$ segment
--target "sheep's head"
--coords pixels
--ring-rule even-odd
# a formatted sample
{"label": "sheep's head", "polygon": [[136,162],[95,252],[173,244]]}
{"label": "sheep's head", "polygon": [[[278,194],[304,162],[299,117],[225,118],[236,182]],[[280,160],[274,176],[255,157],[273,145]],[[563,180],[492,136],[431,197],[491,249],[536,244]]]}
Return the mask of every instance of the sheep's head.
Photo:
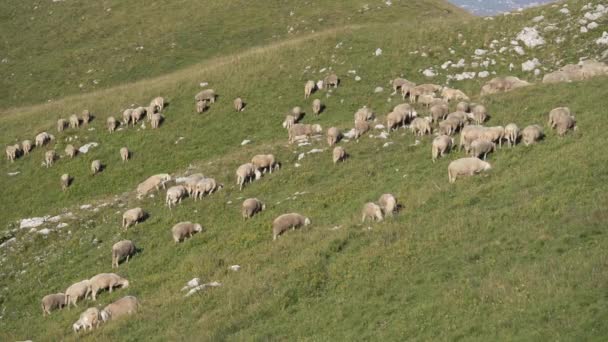
{"label": "sheep's head", "polygon": [[109,320],[110,318],[110,313],[108,311],[104,310],[103,309],[100,313],[101,318],[103,322],[105,322]]}
{"label": "sheep's head", "polygon": [[304,223],[305,227],[306,226],[311,224],[311,220],[309,218],[305,218]]}
{"label": "sheep's head", "polygon": [[266,205],[264,204],[262,204],[262,210],[265,210],[266,209]]}
{"label": "sheep's head", "polygon": [[483,169],[484,171],[488,171],[492,169],[492,168],[491,164],[487,162],[482,162],[484,163],[483,165]]}
{"label": "sheep's head", "polygon": [[198,224],[196,224],[194,228],[194,231],[199,232],[203,231],[202,230],[202,225]]}
{"label": "sheep's head", "polygon": [[313,132],[316,133],[322,133],[322,126],[318,124],[314,124],[312,127]]}
{"label": "sheep's head", "polygon": [[81,321],[77,321],[77,322],[73,324],[73,331],[76,333],[83,327],[81,323],[79,322]]}
{"label": "sheep's head", "polygon": [[254,171],[255,175],[255,179],[257,180],[261,179],[262,175],[262,173],[258,170],[257,169]]}
{"label": "sheep's head", "polygon": [[122,282],[122,288],[128,288],[129,286],[129,281],[125,279]]}

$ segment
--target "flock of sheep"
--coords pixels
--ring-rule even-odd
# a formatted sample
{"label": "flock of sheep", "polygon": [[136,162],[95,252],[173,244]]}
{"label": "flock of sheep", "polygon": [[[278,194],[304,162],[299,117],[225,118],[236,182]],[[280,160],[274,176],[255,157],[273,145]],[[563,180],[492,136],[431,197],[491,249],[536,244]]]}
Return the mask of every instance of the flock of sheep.
{"label": "flock of sheep", "polygon": [[[432,84],[417,85],[401,77],[392,81],[394,93],[400,91],[404,101],[386,115],[384,127],[390,131],[408,127],[415,136],[436,135],[431,144],[431,157],[432,163],[449,153],[455,146],[453,135],[460,133],[458,148],[463,149],[470,156],[452,161],[448,166],[448,179],[451,184],[459,177],[470,176],[492,169],[486,158],[505,142],[510,147],[515,146],[520,140],[527,146],[544,138],[543,128],[538,125],[532,125],[520,130],[516,124],[488,127],[482,125],[489,117],[484,105],[470,105],[468,96],[459,90]],[[225,185],[198,173],[181,179],[167,189],[166,184],[175,180],[168,174],[159,174],[151,176],[138,185],[136,191],[139,199],[152,192],[166,189],[165,203],[169,209],[179,204],[185,197],[192,197],[195,201],[221,190]],[[43,315],[49,314],[52,310],[76,304],[78,300],[88,298],[90,293],[93,302],[100,290],[129,286],[129,281],[113,273],[103,273],[72,285],[63,293],[47,295],[42,300]],[[374,122],[378,121],[372,109],[364,106],[354,113],[354,128],[344,133],[338,127],[330,127],[326,132],[327,144],[333,148],[332,157],[334,165],[349,156],[343,146],[335,146],[346,138],[358,139],[371,129]],[[136,297],[126,296],[100,310],[94,307],[87,309],[73,325],[74,331],[96,327],[102,322],[135,312],[140,304]],[[260,154],[252,157],[251,161],[239,166],[236,171],[236,183],[240,191],[248,183],[260,179],[266,172],[271,173],[280,169],[281,165],[272,154]],[[288,140],[290,144],[324,132],[320,125],[300,123],[305,113],[301,107],[294,107],[284,120],[283,126],[288,132]],[[149,106],[124,110],[122,124],[127,126],[136,124],[146,116],[153,128],[157,128],[163,119],[161,113],[166,104],[162,97],[153,98]],[[383,194],[376,203],[371,202],[363,204],[362,221],[369,219],[379,221],[399,210],[400,205],[393,194]],[[272,223],[273,241],[288,230],[311,225],[311,219],[297,213],[289,213],[278,216]],[[568,108],[560,107],[550,111],[548,125],[561,136],[576,128],[576,121]],[[128,260],[138,251],[131,240],[122,240],[112,246],[112,268],[117,268],[121,260]],[[201,224],[187,221],[176,224],[170,229],[174,242],[179,243],[204,229]],[[314,92],[331,87],[337,88],[340,83],[339,76],[332,74],[317,83],[308,80],[304,87],[304,98],[308,99]],[[195,110],[199,113],[206,111],[216,100],[216,92],[210,88],[195,94]],[[80,118],[73,114],[68,120],[58,119],[57,129],[60,133],[68,126],[75,129],[90,122],[91,114],[86,109]],[[244,219],[248,219],[267,208],[258,198],[248,198],[242,202],[241,214]],[[122,228],[126,229],[146,219],[147,214],[141,207],[126,210],[122,217]],[[6,151],[7,159],[12,162],[22,154],[27,155],[32,149],[32,142],[26,139],[21,145],[7,146]],[[53,140],[53,135],[43,131],[35,137],[35,147],[41,147]],[[53,149],[45,153],[44,166],[51,167],[57,156]],[[414,102],[423,105],[430,115],[420,118],[413,106]],[[313,99],[312,110],[318,116],[325,108],[319,99]],[[105,120],[108,131],[113,132],[119,124],[113,116]],[[61,178],[61,188],[66,191],[71,181],[70,175],[64,174]],[[239,113],[246,105],[240,97],[233,101],[234,109]],[[91,164],[91,171],[96,174],[104,167],[98,159]],[[121,160],[126,161],[130,158],[130,151],[124,146],[120,151]],[[71,144],[64,149],[67,156],[73,158],[77,151]],[[454,112],[449,113],[449,102],[459,101]]]}

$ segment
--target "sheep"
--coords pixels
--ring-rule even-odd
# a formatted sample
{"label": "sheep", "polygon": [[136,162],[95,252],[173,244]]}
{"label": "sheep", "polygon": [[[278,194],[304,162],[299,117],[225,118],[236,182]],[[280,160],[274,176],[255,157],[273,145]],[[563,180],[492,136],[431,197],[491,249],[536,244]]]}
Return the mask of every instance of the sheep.
{"label": "sheep", "polygon": [[401,95],[404,102],[406,98],[406,96],[410,96],[411,98],[411,91],[415,86],[416,88],[416,83],[411,82],[407,81],[409,82],[402,85],[401,86]]}
{"label": "sheep", "polygon": [[78,116],[75,114],[74,114],[69,117],[69,124],[70,128],[77,128],[80,126],[80,122]]}
{"label": "sheep", "polygon": [[316,87],[316,85],[314,81],[313,80],[309,80],[305,83],[304,90],[304,98],[306,99],[315,91]]}
{"label": "sheep", "polygon": [[470,148],[470,153],[471,157],[479,158],[483,156],[482,160],[486,160],[487,154],[491,152],[495,152],[496,148],[496,144],[493,142],[480,138],[482,139],[477,139],[472,142]]}
{"label": "sheep", "polygon": [[431,104],[432,103],[438,99],[436,98],[435,98],[433,94],[421,94],[418,98],[417,102],[424,105],[425,107],[429,108]]}
{"label": "sheep", "polygon": [[130,282],[116,274],[112,273],[102,273],[96,275],[89,279],[91,290],[92,300],[96,302],[96,296],[99,291],[104,289],[109,288],[109,292],[112,293],[114,287],[120,286],[122,288],[128,288]]}
{"label": "sheep", "polygon": [[439,134],[442,135],[448,135],[450,136],[456,133],[457,131],[461,126],[461,121],[455,118],[449,118],[439,123]]}
{"label": "sheep", "polygon": [[446,120],[450,119],[457,120],[459,128],[461,128],[469,124],[469,123],[471,119],[470,115],[464,112],[456,111],[457,112],[450,113],[446,118]]}
{"label": "sheep", "polygon": [[511,147],[517,143],[519,136],[519,129],[517,125],[513,123],[511,123],[505,126],[505,134],[504,136],[507,141],[509,147]]}
{"label": "sheep", "polygon": [[300,121],[305,114],[303,110],[300,106],[296,106],[292,108],[291,113],[294,117],[295,117],[296,121]]}
{"label": "sheep", "polygon": [[505,131],[504,127],[500,126],[496,126],[492,127],[489,127],[485,128],[480,138],[487,141],[498,143],[498,144],[501,149],[502,145],[502,140],[504,139]]}
{"label": "sheep", "polygon": [[555,126],[557,128],[557,132],[559,136],[562,136],[566,134],[569,129],[577,129],[576,125],[576,121],[574,117],[572,116],[563,116],[556,119]]}
{"label": "sheep", "polygon": [[571,116],[571,112],[569,108],[567,107],[559,107],[550,111],[549,116],[548,126],[553,129],[556,127],[557,120],[562,117],[566,117]]}
{"label": "sheep", "polygon": [[405,120],[411,119],[414,114],[414,113],[413,109],[411,105],[406,103],[402,103],[395,106],[393,109],[394,112],[398,112],[404,115]]}
{"label": "sheep", "polygon": [[282,124],[283,127],[287,129],[289,129],[296,123],[297,123],[296,119],[293,115],[289,114],[285,116],[287,117],[286,118]]}
{"label": "sheep", "polygon": [[415,118],[410,125],[410,128],[415,135],[416,136],[423,136],[427,134],[431,134],[432,133],[431,122],[431,118],[427,117],[428,118]]}
{"label": "sheep", "polygon": [[70,144],[68,144],[65,149],[64,151],[66,155],[67,156],[71,158],[72,158],[76,155],[78,150],[72,145]]}
{"label": "sheep", "polygon": [[473,118],[476,124],[479,125],[486,121],[487,117],[487,110],[485,106],[481,105],[478,105],[473,108]]}
{"label": "sheep", "polygon": [[453,145],[454,140],[448,135],[440,135],[433,139],[432,146],[432,161],[435,162],[438,157],[443,157],[446,153],[450,151]]}
{"label": "sheep", "polygon": [[115,131],[117,123],[115,118],[111,116],[107,118],[106,122],[106,126],[109,132],[112,133]]}
{"label": "sheep", "polygon": [[327,142],[330,147],[335,145],[336,143],[340,141],[342,137],[342,133],[339,129],[335,127],[332,127],[327,130]]}
{"label": "sheep", "polygon": [[310,136],[314,134],[318,134],[322,133],[322,127],[318,124],[311,125],[309,124],[295,124],[290,127],[288,131],[289,137],[289,144],[293,143],[296,139],[296,137],[303,136]]}
{"label": "sheep", "polygon": [[91,171],[94,175],[101,171],[102,169],[102,165],[100,160],[94,160],[91,164]]}
{"label": "sheep", "polygon": [[257,213],[262,211],[266,209],[266,205],[256,198],[249,198],[244,201],[242,205],[242,209],[241,212],[244,219],[247,219],[252,217]]}
{"label": "sheep", "polygon": [[470,144],[475,140],[481,137],[486,128],[482,126],[476,125],[470,125],[463,128],[461,132],[459,145],[459,149],[465,148],[465,152],[468,154],[469,152]]}
{"label": "sheep", "polygon": [[119,268],[119,263],[122,259],[126,259],[127,264],[131,256],[136,253],[136,248],[134,244],[131,240],[123,240],[116,243],[112,246],[112,268]]}
{"label": "sheep", "polygon": [[205,176],[201,173],[197,173],[195,174],[190,175],[183,180],[183,184],[189,196],[192,196],[197,185],[201,180],[205,178]]}
{"label": "sheep", "polygon": [[490,164],[477,158],[473,157],[469,157],[467,158],[463,158],[452,161],[448,166],[448,176],[450,184],[456,181],[457,176],[470,176],[484,171],[488,171],[492,168]]}
{"label": "sheep", "polygon": [[32,144],[31,140],[24,140],[22,143],[22,148],[24,155],[28,155],[29,153],[32,149]]}
{"label": "sheep", "polygon": [[53,165],[54,161],[56,157],[56,153],[54,150],[50,150],[45,152],[45,159],[44,164],[47,168]]}
{"label": "sheep", "polygon": [[54,140],[54,136],[46,132],[42,132],[35,136],[35,146],[38,147],[42,146],[49,142],[50,141]]}
{"label": "sheep", "polygon": [[256,155],[252,158],[251,162],[256,168],[264,173],[268,170],[271,175],[274,168],[274,170],[280,169],[280,164],[275,160],[275,156],[272,154],[267,154],[265,155]]}
{"label": "sheep", "polygon": [[184,240],[188,237],[192,237],[192,235],[198,232],[202,232],[203,227],[199,224],[192,223],[188,221],[186,222],[181,222],[173,226],[171,230],[173,238],[176,244]]}
{"label": "sheep", "polygon": [[315,115],[319,115],[321,112],[323,108],[323,106],[320,99],[314,99],[312,103],[312,110]]}
{"label": "sheep", "polygon": [[130,158],[130,152],[127,147],[122,147],[119,151],[122,162],[128,161]]}
{"label": "sheep", "polygon": [[91,290],[91,285],[89,280],[83,280],[73,284],[66,289],[65,294],[65,302],[69,309],[71,303],[73,306],[77,306],[77,301],[82,298],[83,299],[87,299]]}
{"label": "sheep", "polygon": [[392,217],[394,212],[397,210],[397,201],[395,197],[391,194],[384,194],[379,197],[378,203],[385,217],[386,216]]}
{"label": "sheep", "polygon": [[347,158],[347,154],[344,148],[340,146],[334,148],[332,154],[333,158],[333,163],[336,164],[337,162],[345,160]]}
{"label": "sheep", "polygon": [[212,194],[214,192],[220,190],[225,186],[222,184],[218,184],[215,179],[211,178],[204,178],[198,182],[195,188],[194,195],[195,200],[203,197],[203,196]]}
{"label": "sheep", "polygon": [[461,112],[468,113],[470,110],[470,106],[468,102],[459,102],[456,107],[456,111]]}
{"label": "sheep", "polygon": [[233,101],[233,104],[235,111],[240,112],[243,110],[244,105],[243,100],[239,97]]}
{"label": "sheep", "polygon": [[71,179],[69,175],[70,174],[63,174],[60,178],[60,182],[62,190],[63,191],[67,190],[68,186],[69,187]]}
{"label": "sheep", "polygon": [[133,111],[133,109],[129,108],[130,109],[125,109],[122,114],[123,119],[123,123],[126,125],[128,125],[130,123],[131,119],[131,115]]}
{"label": "sheep", "polygon": [[139,122],[147,113],[148,112],[146,108],[141,106],[132,110],[130,116],[130,122],[134,128],[135,124]]}
{"label": "sheep", "polygon": [[151,115],[150,119],[151,123],[151,127],[156,130],[159,126],[160,122],[161,122],[163,117],[162,116],[160,113],[155,113]]}
{"label": "sheep", "polygon": [[387,128],[389,132],[403,126],[405,121],[405,117],[406,117],[404,113],[396,111],[392,111],[387,115],[386,120],[386,128]]}
{"label": "sheep", "polygon": [[181,185],[176,185],[178,186],[173,186],[168,189],[166,193],[166,197],[165,202],[169,208],[169,209],[179,203],[181,203],[181,200],[186,196],[188,192],[185,187]]}
{"label": "sheep", "polygon": [[307,226],[311,224],[311,220],[303,215],[296,213],[289,213],[278,216],[273,222],[272,224],[273,238],[273,242],[282,234],[291,228],[294,230],[303,226]]}
{"label": "sheep", "polygon": [[410,89],[409,94],[410,102],[412,103],[416,102],[418,96],[423,95],[434,95],[434,93],[442,89],[442,87],[438,85],[432,84],[423,84],[414,87]]}
{"label": "sheep", "polygon": [[207,101],[211,103],[215,103],[216,95],[215,91],[212,89],[206,89],[201,91],[195,95],[195,101]]}
{"label": "sheep", "polygon": [[452,100],[457,100],[455,101],[461,100],[468,101],[470,100],[468,96],[463,92],[460,90],[446,87],[442,89],[441,95],[444,100],[448,102]]}
{"label": "sheep", "polygon": [[144,219],[145,215],[144,211],[140,208],[139,207],[131,209],[130,209],[124,212],[122,218],[122,227],[127,231],[128,227],[134,224],[137,225],[140,221]]}
{"label": "sheep", "polygon": [[367,202],[363,207],[362,212],[362,222],[365,222],[366,219],[369,218],[373,220],[382,221],[383,217],[382,210],[379,205],[376,204],[371,202]]}
{"label": "sheep", "polygon": [[122,316],[134,314],[138,310],[139,302],[137,298],[133,296],[126,296],[108,305],[102,310],[100,312],[101,321],[105,322],[111,319],[116,319]]}
{"label": "sheep", "polygon": [[544,137],[544,133],[542,127],[538,125],[531,125],[526,127],[525,127],[522,132],[522,140],[526,146],[528,146],[535,143]]}
{"label": "sheep", "polygon": [[155,106],[152,105],[146,108],[145,109],[146,119],[149,121],[153,120],[152,119],[152,115],[158,113],[159,113],[156,106]]}
{"label": "sheep", "polygon": [[82,313],[77,321],[72,326],[75,333],[76,333],[82,329],[87,330],[87,329],[92,330],[94,326],[96,329],[100,323],[100,310],[94,307],[90,307]]}
{"label": "sheep", "polygon": [[150,101],[150,103],[149,106],[152,107],[156,108],[159,112],[163,110],[165,105],[165,101],[163,97],[157,97]]}
{"label": "sheep", "polygon": [[137,186],[136,192],[140,198],[148,193],[154,189],[158,191],[161,187],[165,190],[165,184],[173,179],[171,177],[169,174],[159,174],[151,176]]}
{"label": "sheep", "polygon": [[88,125],[88,124],[91,120],[91,115],[90,111],[85,109],[82,113],[82,124],[84,125]]}
{"label": "sheep", "polygon": [[355,121],[355,139],[357,139],[367,132],[371,129],[369,122],[365,121],[364,121],[359,120]]}
{"label": "sheep", "polygon": [[43,316],[50,315],[52,310],[57,309],[62,309],[66,305],[65,298],[65,293],[57,293],[55,294],[50,294],[43,297],[41,301],[41,305],[43,313]]}
{"label": "sheep", "polygon": [[245,183],[253,181],[253,179],[257,180],[261,178],[262,174],[256,167],[253,163],[247,163],[238,167],[236,171],[237,181],[237,185],[239,185],[239,190],[242,191],[243,186]]}
{"label": "sheep", "polygon": [[203,113],[207,108],[207,101],[197,101],[196,104],[195,108],[197,113]]}
{"label": "sheep", "polygon": [[57,131],[59,132],[63,132],[67,124],[66,120],[64,119],[58,119],[57,124]]}
{"label": "sheep", "polygon": [[361,107],[363,108],[358,109],[354,115],[354,120],[355,122],[360,121],[370,121],[374,119],[375,115],[371,109],[366,106]]}
{"label": "sheep", "polygon": [[337,88],[340,82],[340,81],[338,77],[336,74],[331,74],[327,76],[326,76],[323,83],[324,83],[324,87],[328,89],[332,87]]}
{"label": "sheep", "polygon": [[10,162],[14,162],[14,160],[17,156],[19,149],[19,145],[14,145],[10,146],[7,146],[5,150],[6,156],[8,161],[9,160]]}
{"label": "sheep", "polygon": [[398,77],[391,81],[391,83],[393,90],[393,94],[396,94],[398,90],[403,90],[404,87],[410,87],[415,86],[415,84],[403,78]]}
{"label": "sheep", "polygon": [[438,122],[445,119],[448,113],[448,107],[444,105],[438,104],[431,106],[430,111],[430,115],[432,119],[432,122]]}

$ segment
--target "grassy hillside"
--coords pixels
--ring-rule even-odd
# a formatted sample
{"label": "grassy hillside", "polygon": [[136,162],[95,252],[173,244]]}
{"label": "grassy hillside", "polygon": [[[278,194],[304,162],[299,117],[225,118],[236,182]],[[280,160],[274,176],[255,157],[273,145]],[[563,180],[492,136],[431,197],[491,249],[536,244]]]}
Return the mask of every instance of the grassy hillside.
{"label": "grassy hillside", "polygon": [[[418,23],[377,23],[340,27],[228,56],[215,58],[166,75],[29,107],[10,109],[1,114],[0,135],[4,145],[32,137],[40,130],[54,131],[55,119],[88,107],[96,116],[91,129],[69,130],[56,136],[54,147],[61,153],[67,143],[100,142],[99,146],[73,160],[60,159],[50,170],[39,167],[46,149],[35,149],[30,156],[0,166],[3,209],[0,216],[5,238],[16,236],[17,242],[0,250],[0,340],[55,340],[75,338],[70,327],[90,301],[41,319],[39,301],[46,294],[62,291],[74,282],[110,270],[110,246],[120,239],[132,239],[143,251],[115,272],[131,280],[131,288],[101,294],[96,304],[102,306],[129,293],[142,299],[142,311],[131,319],[108,323],[85,337],[92,340],[126,339],[277,340],[419,339],[592,340],[605,336],[607,261],[604,253],[608,175],[602,171],[608,157],[592,151],[603,143],[604,78],[572,84],[536,85],[511,93],[480,99],[491,111],[490,125],[546,123],[548,110],[566,104],[576,113],[579,130],[560,139],[546,127],[547,138],[536,146],[501,149],[489,158],[495,169],[487,175],[448,184],[446,170],[450,161],[465,155],[457,151],[434,164],[430,160],[430,136],[417,140],[407,131],[392,132],[388,140],[366,137],[341,144],[353,156],[344,164],[333,166],[329,150],[297,160],[299,154],[315,148],[328,149],[322,140],[306,147],[290,146],[280,124],[286,111],[298,104],[309,110],[311,101],[301,98],[304,81],[324,77],[329,66],[343,78],[338,90],[314,94],[328,106],[321,116],[306,115],[304,122],[350,129],[354,111],[363,105],[371,106],[381,117],[402,99],[389,95],[388,80],[401,74],[417,82],[445,82],[450,69],[429,80],[420,71],[457,57],[470,58],[476,48],[485,48],[502,32],[516,33],[542,10],[549,19],[558,10],[547,7],[492,21],[454,22],[424,18],[427,30],[418,30]],[[179,173],[200,171],[224,183],[226,188],[199,203],[188,199],[171,212],[163,204],[164,193],[138,201],[131,191],[147,176],[162,172]],[[105,119],[133,103],[145,103],[158,94],[170,99],[164,124],[157,130],[131,128],[110,134],[103,129]],[[234,170],[257,153],[275,153],[284,168],[239,191],[234,184]],[[395,218],[376,224],[360,224],[361,206],[387,192],[393,193],[405,207]],[[73,212],[66,228],[54,229],[57,223],[45,224],[54,230],[47,237],[17,229],[16,219]],[[276,216],[293,210],[311,217],[312,226],[271,241],[270,223]],[[535,80],[519,69],[508,72],[508,64],[536,56],[544,62],[561,49],[550,43],[524,56],[507,55],[492,68],[499,75],[513,74]],[[206,114],[194,114],[192,97],[203,80],[220,93],[219,101]],[[185,220],[202,223],[206,231],[177,246],[171,241],[170,226]],[[139,205],[151,214],[148,220],[124,233],[120,228],[121,212]],[[243,221],[239,214],[242,198],[259,197],[269,208],[251,221]],[[179,289],[193,277],[224,284],[185,299]],[[593,35],[580,40],[565,32],[574,49],[563,52],[563,63],[576,62],[582,55],[571,51],[593,46]],[[476,79],[450,84],[476,96],[484,80]],[[59,191],[59,176],[67,171],[76,178],[66,193]],[[108,166],[100,175],[90,176],[89,163],[99,158]],[[249,104],[243,113],[232,112],[231,101],[239,95]],[[118,149],[126,145],[134,152],[132,161],[120,164]],[[234,263],[242,267],[238,273],[227,269]],[[569,2],[573,13],[583,2]],[[251,145],[239,146],[243,139],[252,139]],[[92,209],[79,209],[82,204],[93,204]],[[372,55],[377,48],[384,50],[381,56]],[[377,85],[386,89],[374,94]]]}

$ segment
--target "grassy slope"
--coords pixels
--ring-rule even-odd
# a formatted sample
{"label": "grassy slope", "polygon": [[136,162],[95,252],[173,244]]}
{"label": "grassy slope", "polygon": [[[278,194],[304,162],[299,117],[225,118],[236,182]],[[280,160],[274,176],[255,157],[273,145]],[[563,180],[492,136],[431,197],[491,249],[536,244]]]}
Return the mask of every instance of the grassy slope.
{"label": "grassy slope", "polygon": [[[331,166],[328,153],[306,156],[300,168],[294,168],[295,148],[284,145],[286,133],[278,128],[284,111],[296,104],[309,104],[300,99],[304,79],[320,77],[302,73],[308,65],[317,70],[332,64],[341,76],[354,68],[364,80],[355,83],[352,76],[344,76],[343,86],[326,99],[328,111],[318,118],[307,117],[304,121],[349,128],[354,110],[365,103],[385,114],[396,102],[386,103],[387,95],[373,95],[372,88],[403,72],[418,82],[417,69],[445,60],[447,52],[439,51],[425,60],[408,54],[433,36],[437,45],[452,45],[456,35],[437,35],[446,28],[438,23],[435,30],[406,39],[392,26],[377,26],[333,32],[278,50],[267,49],[220,67],[196,67],[163,78],[84,96],[72,97],[57,103],[4,113],[1,134],[17,137],[53,125],[58,107],[73,112],[86,106],[99,113],[95,131],[69,131],[59,136],[58,148],[63,151],[64,137],[78,135],[81,142],[100,141],[102,146],[72,161],[61,160],[49,171],[38,168],[43,152],[39,150],[1,171],[22,171],[17,178],[1,178],[4,202],[3,224],[25,216],[57,213],[65,206],[80,218],[48,238],[17,232],[20,242],[2,258],[1,339],[59,339],[67,335],[80,310],[63,311],[39,321],[39,300],[44,294],[61,290],[73,282],[109,270],[109,247],[122,237],[134,240],[144,251],[117,272],[131,279],[132,288],[100,296],[101,306],[128,293],[140,296],[145,306],[136,318],[110,324],[87,336],[101,340],[118,337],[172,339],[188,336],[207,339],[379,338],[454,339],[586,339],[606,335],[606,275],[605,238],[606,174],[602,172],[607,156],[589,153],[590,147],[601,144],[602,115],[596,111],[605,101],[601,87],[606,78],[578,84],[539,86],[483,100],[493,113],[490,125],[516,122],[521,126],[545,122],[548,109],[567,104],[577,115],[580,130],[562,139],[551,133],[541,145],[502,150],[491,157],[495,170],[487,177],[479,177],[448,186],[445,171],[449,161],[462,155],[457,152],[433,165],[429,159],[430,137],[414,148],[412,135],[392,134],[395,144],[385,149],[381,140],[369,139],[343,144],[353,157],[345,165]],[[138,181],[155,172],[184,170],[190,164],[225,183],[228,188],[200,204],[188,200],[171,213],[158,197],[138,202],[129,195],[95,214],[73,208],[94,199],[105,202],[114,195],[131,190]],[[130,102],[141,102],[159,93],[170,97],[166,123],[159,131],[122,131],[110,136],[101,129],[106,113],[115,113]],[[234,190],[233,170],[255,153],[274,152],[284,164],[282,171],[246,188],[242,194]],[[391,191],[405,204],[405,212],[369,231],[358,222],[361,204]],[[274,244],[270,242],[269,222],[279,214],[295,210],[311,216],[314,226],[301,232],[291,232]],[[208,80],[223,96],[210,112],[201,116],[193,115],[191,99],[199,80]],[[170,242],[169,226],[180,220],[200,221],[208,230],[179,247]],[[117,228],[123,203],[142,206],[152,214],[148,221],[125,234]],[[224,286],[185,300],[177,290],[193,276],[222,282]],[[268,210],[248,223],[237,215],[241,197],[257,196],[269,204]],[[87,174],[89,161],[98,158],[108,162],[108,170],[95,178]],[[58,193],[58,175],[67,171],[77,178],[67,194]],[[230,111],[230,98],[240,95],[251,103],[244,113],[236,114]],[[117,149],[126,144],[136,153],[127,165],[119,164]],[[380,59],[370,55],[380,41],[385,52]],[[466,89],[480,88],[477,80],[461,84]],[[237,274],[226,270],[234,263],[244,267]],[[255,144],[240,148],[241,139],[250,138]],[[22,196],[40,189],[46,196]],[[308,193],[287,201],[297,191]],[[180,135],[186,138],[175,146],[174,142]],[[471,33],[470,40],[477,40],[479,33]]]}

